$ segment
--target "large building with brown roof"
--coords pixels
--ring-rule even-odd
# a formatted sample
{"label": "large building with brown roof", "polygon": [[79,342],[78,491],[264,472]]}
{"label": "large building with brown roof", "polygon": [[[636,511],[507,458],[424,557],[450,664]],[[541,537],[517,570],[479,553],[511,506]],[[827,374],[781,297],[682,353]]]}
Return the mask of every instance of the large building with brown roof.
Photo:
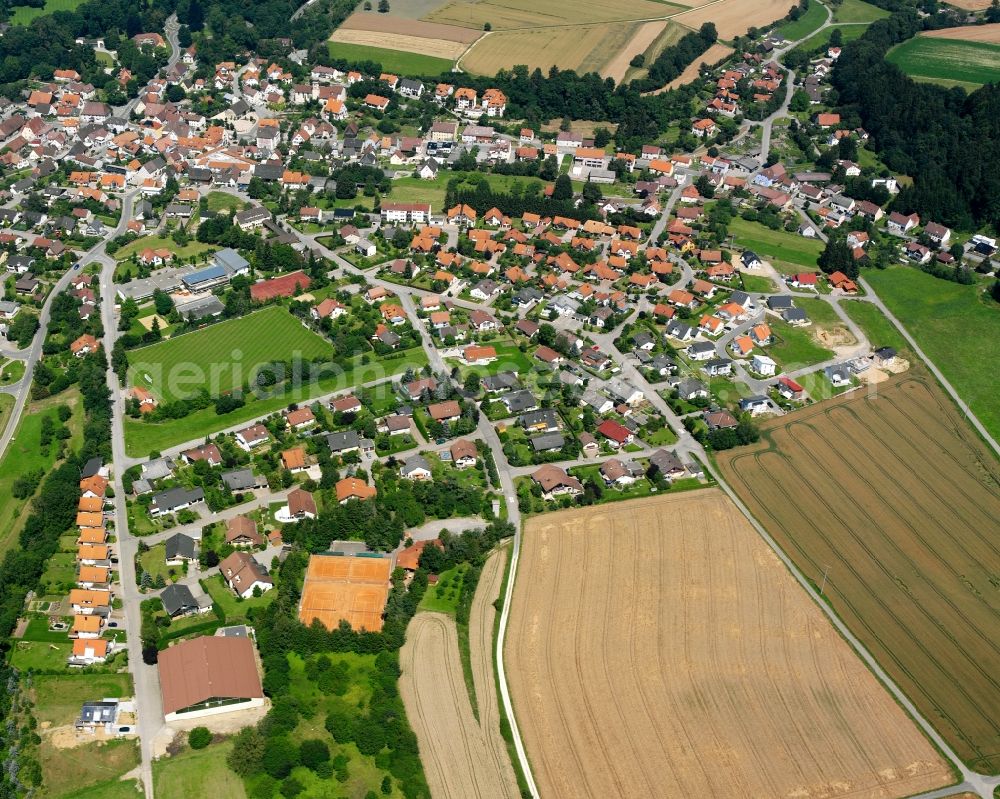
{"label": "large building with brown roof", "polygon": [[204,636],[175,644],[160,653],[158,663],[163,711],[167,722],[234,711],[263,705],[264,699],[253,644],[247,637],[228,637]]}

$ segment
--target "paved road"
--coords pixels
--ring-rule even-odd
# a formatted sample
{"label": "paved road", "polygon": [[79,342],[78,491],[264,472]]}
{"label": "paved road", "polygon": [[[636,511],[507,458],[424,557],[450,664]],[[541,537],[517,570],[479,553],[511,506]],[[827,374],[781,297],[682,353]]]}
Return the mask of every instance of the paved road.
{"label": "paved road", "polygon": [[[178,40],[179,26],[175,12],[166,19],[164,30],[166,39],[171,49],[164,71],[169,70],[180,60],[181,52]],[[128,119],[136,107],[139,101],[139,96],[128,101],[125,105],[113,109],[114,116]]]}
{"label": "paved road", "polygon": [[[125,408],[117,377],[109,367],[107,375],[112,404],[112,448],[113,456],[117,547],[119,559],[119,578],[126,626],[129,667],[133,675],[141,756],[140,773],[146,799],[153,799],[152,770],[151,765],[153,741],[163,724],[163,717],[156,666],[148,666],[142,661],[140,603],[144,597],[137,590],[134,560],[139,541],[129,532],[126,497],[121,477],[125,469],[125,449],[123,423]],[[118,336],[113,277],[116,264],[100,246],[93,259],[103,264],[100,278],[102,319],[105,332],[103,346],[109,354]],[[123,204],[121,226],[127,225],[136,191],[127,195]]]}
{"label": "paved road", "polygon": [[138,190],[133,190],[122,197],[122,214],[118,225],[105,239],[78,258],[78,262],[82,264],[80,271],[70,268],[56,283],[48,295],[39,316],[40,327],[30,347],[8,357],[14,357],[25,362],[25,371],[22,380],[16,384],[5,388],[5,392],[15,395],[15,403],[7,422],[6,428],[0,438],[0,457],[4,453],[16,429],[30,392],[34,368],[40,359],[51,312],[51,307],[55,297],[66,289],[73,277],[81,275],[84,266],[100,259],[104,253],[107,240],[122,234],[125,230],[130,217],[132,205]]}

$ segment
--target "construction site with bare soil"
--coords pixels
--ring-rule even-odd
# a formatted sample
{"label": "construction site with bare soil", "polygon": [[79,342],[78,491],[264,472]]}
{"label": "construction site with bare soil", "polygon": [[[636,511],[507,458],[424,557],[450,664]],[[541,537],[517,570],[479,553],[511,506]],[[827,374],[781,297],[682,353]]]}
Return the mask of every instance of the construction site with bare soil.
{"label": "construction site with bare soil", "polygon": [[506,668],[515,713],[542,797],[679,796],[704,797],[898,798],[944,786],[953,781],[951,770],[721,490],[709,489],[601,507],[569,510],[533,518],[526,523],[505,649]]}

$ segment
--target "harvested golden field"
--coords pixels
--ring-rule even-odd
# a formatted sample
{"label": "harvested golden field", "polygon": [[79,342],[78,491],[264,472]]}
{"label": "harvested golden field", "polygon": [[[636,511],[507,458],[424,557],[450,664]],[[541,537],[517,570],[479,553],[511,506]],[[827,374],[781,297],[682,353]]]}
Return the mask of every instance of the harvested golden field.
{"label": "harvested golden field", "polygon": [[705,22],[713,22],[716,26],[720,39],[731,39],[738,35],[744,35],[750,27],[764,28],[788,13],[789,7],[787,0],[722,0],[679,14],[673,19],[677,22],[696,30]]}
{"label": "harvested golden field", "polygon": [[426,20],[482,30],[485,23],[490,23],[493,30],[530,29],[555,25],[601,23],[613,23],[621,21],[662,18],[682,10],[684,6],[652,0],[578,0],[568,3],[557,0],[504,0],[500,2],[485,0],[450,0],[425,16]]}
{"label": "harvested golden field", "polygon": [[518,799],[519,789],[500,730],[492,656],[494,601],[498,595],[506,553],[501,551],[490,557],[484,566],[470,616],[470,652],[480,717],[478,722],[474,717],[462,671],[455,620],[446,614],[421,612],[414,617],[408,629],[406,643],[401,651],[400,691],[417,738],[431,794],[439,799]]}
{"label": "harvested golden field", "polygon": [[[345,20],[338,30],[372,31],[389,34],[398,34],[426,39],[438,39],[468,44],[474,42],[482,32],[455,26],[422,21],[389,14],[355,13]],[[389,46],[378,44],[374,46]]]}
{"label": "harvested golden field", "polygon": [[711,46],[703,55],[687,66],[679,76],[657,92],[673,89],[686,84],[694,80],[698,77],[701,64],[715,65],[733,53],[733,49],[727,45],[716,43]]}
{"label": "harvested golden field", "polygon": [[630,66],[630,61],[636,56],[644,53],[656,40],[668,25],[667,20],[643,23],[631,38],[605,66],[601,73],[603,77],[609,77],[620,83],[625,76]]}
{"label": "harvested golden field", "polygon": [[510,547],[506,546],[492,554],[483,567],[470,612],[469,633],[471,667],[477,704],[479,725],[484,732],[492,760],[500,764],[505,783],[514,786],[516,795],[516,781],[504,739],[500,733],[500,716],[493,656],[495,620],[497,613],[494,603],[499,597]]}
{"label": "harvested golden field", "polygon": [[728,498],[718,489],[707,490],[543,515],[527,522],[506,645],[507,673],[517,717],[542,797],[597,797],[900,797],[945,785],[952,779],[946,764],[836,631]]}
{"label": "harvested golden field", "polygon": [[553,66],[583,73],[602,70],[613,53],[625,46],[641,24],[623,22],[610,24],[545,27],[532,30],[500,31],[483,36],[466,54],[461,61],[462,68],[474,73],[492,75],[501,69],[524,63],[531,70],[539,68],[544,72]]}
{"label": "harvested golden field", "polygon": [[761,424],[762,444],[721,454],[718,465],[754,514],[807,576],[818,584],[828,567],[826,594],[832,606],[918,708],[973,770],[995,773],[1000,769],[1000,646],[997,636],[1000,600],[1000,467],[931,379],[913,371],[879,384],[877,395],[861,391]]}
{"label": "harvested golden field", "polygon": [[966,41],[1000,44],[1000,22],[991,24],[964,26],[931,31],[921,34],[933,38],[956,39]]}
{"label": "harvested golden field", "polygon": [[960,9],[971,11],[979,11],[987,9],[991,4],[992,0],[948,0],[947,5],[953,6]]}
{"label": "harvested golden field", "polygon": [[351,44],[418,53],[439,58],[454,60],[465,51],[467,45],[461,42],[444,39],[431,39],[403,34],[340,28],[330,37],[330,41],[347,44]]}

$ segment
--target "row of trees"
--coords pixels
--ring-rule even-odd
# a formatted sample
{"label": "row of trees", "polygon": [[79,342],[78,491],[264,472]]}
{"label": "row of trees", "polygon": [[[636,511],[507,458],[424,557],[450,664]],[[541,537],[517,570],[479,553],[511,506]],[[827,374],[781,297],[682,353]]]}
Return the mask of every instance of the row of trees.
{"label": "row of trees", "polygon": [[717,41],[718,36],[715,24],[708,22],[702,25],[698,32],[691,32],[682,37],[677,43],[664,49],[648,68],[646,79],[633,81],[631,85],[641,91],[648,91],[658,89],[680,76],[683,71]]}

